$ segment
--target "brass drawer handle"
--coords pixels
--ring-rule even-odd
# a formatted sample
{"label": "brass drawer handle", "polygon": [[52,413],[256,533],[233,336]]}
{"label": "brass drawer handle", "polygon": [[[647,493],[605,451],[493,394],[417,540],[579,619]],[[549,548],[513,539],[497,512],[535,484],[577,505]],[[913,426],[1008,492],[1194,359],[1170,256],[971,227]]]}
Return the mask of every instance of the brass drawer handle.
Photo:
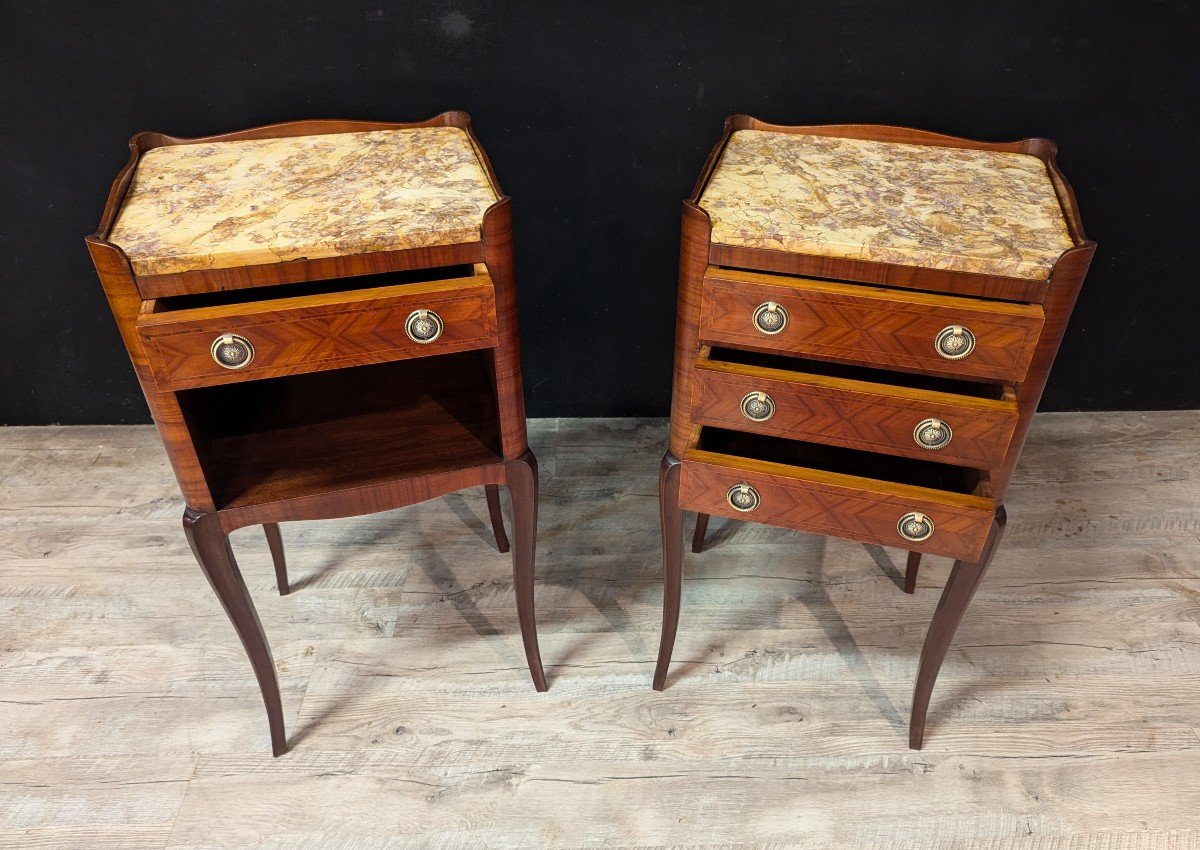
{"label": "brass drawer handle", "polygon": [[740,409],[743,416],[747,419],[754,422],[764,422],[770,419],[775,413],[775,402],[766,392],[756,391],[747,394],[740,400]]}
{"label": "brass drawer handle", "polygon": [[439,338],[444,331],[444,322],[436,312],[429,310],[415,310],[407,318],[405,325],[405,332],[410,339],[420,344],[428,344]]}
{"label": "brass drawer handle", "polygon": [[976,341],[975,335],[967,328],[962,326],[947,326],[938,333],[935,339],[935,349],[941,357],[951,360],[960,360],[971,354],[975,347]]}
{"label": "brass drawer handle", "polygon": [[898,533],[907,540],[914,542],[921,542],[931,537],[935,529],[934,523],[926,515],[916,512],[911,512],[901,517],[897,524]]}
{"label": "brass drawer handle", "polygon": [[213,342],[210,348],[210,353],[214,361],[223,368],[231,370],[236,370],[244,368],[252,362],[255,352],[253,345],[247,338],[234,334],[224,334],[217,337]]}
{"label": "brass drawer handle", "polygon": [[759,506],[761,501],[758,491],[748,484],[743,483],[732,486],[727,493],[727,500],[731,507],[740,512],[751,512]]}
{"label": "brass drawer handle", "polygon": [[788,315],[786,309],[775,302],[765,302],[757,307],[752,314],[752,321],[756,329],[767,335],[774,335],[783,331],[788,323]]}
{"label": "brass drawer handle", "polygon": [[940,450],[950,443],[953,437],[953,432],[950,426],[944,421],[934,418],[929,418],[918,423],[913,433],[914,440],[920,447],[931,450]]}

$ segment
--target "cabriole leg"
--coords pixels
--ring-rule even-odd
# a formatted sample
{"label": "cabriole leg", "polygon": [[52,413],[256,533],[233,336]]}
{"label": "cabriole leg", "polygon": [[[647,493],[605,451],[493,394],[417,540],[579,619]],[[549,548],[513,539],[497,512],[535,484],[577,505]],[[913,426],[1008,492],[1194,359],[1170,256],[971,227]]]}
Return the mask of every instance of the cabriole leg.
{"label": "cabriole leg", "polygon": [[278,591],[281,596],[286,595],[290,592],[290,588],[282,539],[279,525],[275,523],[265,523],[263,527],[273,561],[277,582]]}
{"label": "cabriole leg", "polygon": [[678,508],[679,492],[680,462],[674,455],[667,453],[661,462],[659,486],[661,527],[664,569],[664,588],[663,621],[659,653],[653,683],[654,690],[663,690],[673,650],[677,630],[680,608],[682,576],[682,511]]}
{"label": "cabriole leg", "polygon": [[281,699],[273,658],[256,611],[230,548],[228,537],[222,530],[216,513],[199,513],[189,509],[184,511],[183,524],[186,537],[199,564],[221,602],[247,653],[259,684],[267,712],[274,756],[281,756],[287,750]]}
{"label": "cabriole leg", "polygon": [[511,497],[513,518],[513,538],[512,553],[517,610],[528,666],[537,691],[542,692],[548,690],[539,650],[534,605],[534,575],[538,506],[538,474],[536,458],[527,450],[519,459],[505,462],[507,482]]}
{"label": "cabriole leg", "polygon": [[977,564],[956,561],[932,619],[923,648],[915,688],[910,723],[909,747],[919,750],[922,746],[927,712],[932,691],[948,648],[967,608],[992,559],[1003,532],[1006,520],[1005,509],[1001,506],[997,511],[984,547],[982,558]]}
{"label": "cabriole leg", "polygon": [[510,545],[505,529],[499,493],[499,485],[489,484],[485,486],[485,495],[491,523],[499,553],[508,553]]}

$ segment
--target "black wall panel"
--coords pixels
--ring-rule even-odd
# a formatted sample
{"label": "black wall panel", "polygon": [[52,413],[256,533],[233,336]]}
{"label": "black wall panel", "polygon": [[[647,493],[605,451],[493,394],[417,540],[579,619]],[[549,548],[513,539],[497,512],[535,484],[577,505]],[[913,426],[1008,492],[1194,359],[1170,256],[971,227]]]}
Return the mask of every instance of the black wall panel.
{"label": "black wall panel", "polygon": [[1060,162],[1078,192],[1088,234],[1101,244],[1042,409],[1200,408],[1200,359],[1195,355],[1200,288],[1195,271],[1198,107],[1197,10],[1186,2],[1068,3],[698,2],[273,2],[6,2],[0,11],[0,423],[146,422],[146,411],[81,240],[95,228],[109,182],[127,158],[126,139],[140,129],[194,136],[307,116],[417,120],[449,108],[468,109],[516,210],[520,303],[529,414],[536,416],[665,415],[668,410],[680,206],[727,114],[742,111],[779,123],[890,122],[994,141],[1042,134],[1060,143]]}

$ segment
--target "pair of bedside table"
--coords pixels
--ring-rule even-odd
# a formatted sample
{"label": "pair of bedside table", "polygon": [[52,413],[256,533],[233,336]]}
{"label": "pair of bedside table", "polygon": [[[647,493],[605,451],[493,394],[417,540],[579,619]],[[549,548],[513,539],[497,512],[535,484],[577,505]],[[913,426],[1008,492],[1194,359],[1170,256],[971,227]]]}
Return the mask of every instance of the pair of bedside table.
{"label": "pair of bedside table", "polygon": [[1073,193],[1055,163],[1055,145],[1041,138],[993,145],[900,128],[860,125],[785,128],[740,115],[730,119],[684,209],[670,444],[659,474],[665,584],[663,631],[653,687],[664,688],[681,607],[683,510],[698,512],[692,550],[701,552],[710,513],[908,550],[905,591],[913,592],[922,553],[956,559],[921,653],[910,723],[909,746],[920,749],[931,692],[951,639],[995,551],[1005,524],[1003,497],[1096,245],[1085,237]]}
{"label": "pair of bedside table", "polygon": [[449,112],[427,122],[407,124],[308,120],[193,140],[143,132],[131,140],[132,157],[112,186],[98,231],[86,241],[186,503],[183,524],[190,545],[245,647],[264,697],[275,755],[287,751],[281,701],[271,651],[227,540],[231,530],[262,523],[273,556],[281,594],[289,588],[278,522],[361,515],[396,508],[469,487],[484,486],[498,548],[508,550],[497,487],[505,483],[512,496],[515,601],[529,668],[538,691],[547,690],[535,629],[533,584],[538,488],[537,463],[527,444],[518,339],[510,206],[463,112]]}
{"label": "pair of bedside table", "polygon": [[[195,555],[242,640],[263,693],[275,755],[288,749],[271,651],[228,543],[230,531],[263,524],[282,594],[289,589],[279,522],[349,516],[392,509],[472,486],[484,486],[498,548],[508,549],[497,489],[505,483],[512,494],[515,601],[528,664],[537,691],[547,690],[535,629],[533,579],[538,489],[536,460],[527,445],[515,302],[510,208],[463,112],[413,124],[310,120],[195,140],[139,133],[88,247],[185,499],[184,528]],[[1004,529],[1003,495],[1092,255],[1072,194],[1045,139],[993,145],[885,126],[779,127],[740,115],[732,118],[685,207],[670,442],[659,476],[665,571],[664,627],[653,687],[664,687],[680,611],[683,510],[699,512],[693,549],[700,552],[710,513],[908,549],[905,590],[912,593],[922,552],[957,559],[921,652],[909,744],[920,748],[930,695],[944,655]]]}

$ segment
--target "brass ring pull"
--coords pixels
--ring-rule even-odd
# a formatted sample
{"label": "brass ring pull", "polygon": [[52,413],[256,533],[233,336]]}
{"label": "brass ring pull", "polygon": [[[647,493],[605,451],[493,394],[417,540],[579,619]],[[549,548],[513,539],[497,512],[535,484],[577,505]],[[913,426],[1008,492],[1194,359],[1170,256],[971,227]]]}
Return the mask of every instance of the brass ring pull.
{"label": "brass ring pull", "polygon": [[944,421],[934,418],[928,418],[918,423],[913,433],[913,438],[917,445],[930,450],[940,450],[950,443],[953,437],[953,432],[950,426]]}
{"label": "brass ring pull", "polygon": [[743,416],[747,419],[754,422],[764,422],[770,419],[775,413],[775,402],[766,392],[756,391],[747,394],[740,400],[740,409]]}
{"label": "brass ring pull", "polygon": [[943,328],[935,338],[935,350],[942,357],[949,360],[960,360],[971,354],[975,347],[976,341],[975,335],[967,327],[954,325]]}
{"label": "brass ring pull", "polygon": [[927,516],[918,512],[911,512],[901,517],[897,524],[898,533],[907,540],[914,542],[920,542],[928,539],[934,533],[935,527],[931,519]]}
{"label": "brass ring pull", "polygon": [[239,370],[249,365],[254,358],[255,352],[253,345],[247,338],[234,334],[224,334],[217,337],[213,342],[210,348],[210,353],[214,361],[223,368],[231,370]]}
{"label": "brass ring pull", "polygon": [[783,331],[788,323],[788,314],[785,308],[775,302],[765,302],[757,307],[752,314],[752,321],[756,329],[765,335],[774,335]]}
{"label": "brass ring pull", "polygon": [[420,344],[427,344],[433,342],[442,335],[444,328],[444,322],[436,312],[429,310],[415,310],[407,318],[405,324],[405,332],[410,339]]}
{"label": "brass ring pull", "polygon": [[748,484],[743,483],[732,486],[727,493],[727,500],[731,507],[740,512],[751,512],[759,506],[761,501],[758,491]]}

